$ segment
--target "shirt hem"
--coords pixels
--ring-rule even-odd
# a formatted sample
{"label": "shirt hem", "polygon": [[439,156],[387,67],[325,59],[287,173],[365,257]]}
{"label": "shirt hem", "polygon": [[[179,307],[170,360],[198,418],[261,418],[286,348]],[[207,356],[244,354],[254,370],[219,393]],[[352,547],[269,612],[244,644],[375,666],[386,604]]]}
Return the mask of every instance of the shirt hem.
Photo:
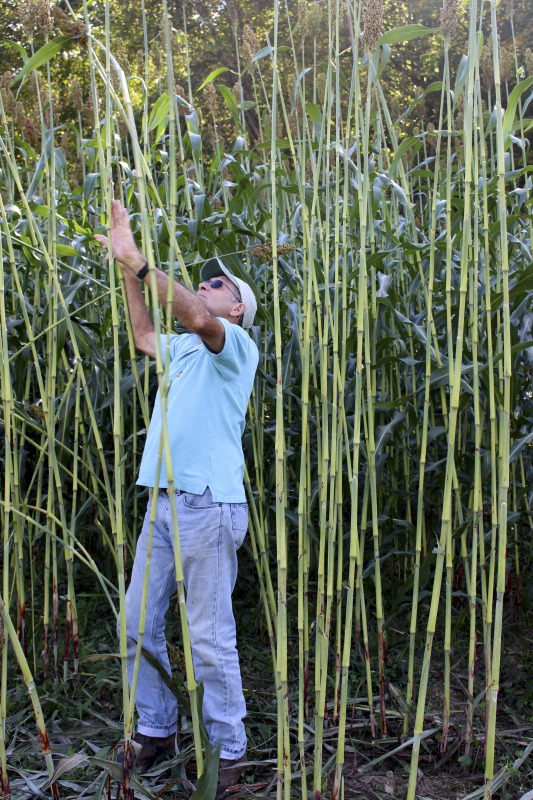
{"label": "shirt hem", "polygon": [[[234,495],[224,495],[217,492],[210,486],[213,502],[230,503],[246,503],[246,497],[244,492]],[[194,489],[187,487],[176,482],[176,489],[187,493],[196,494],[203,494],[207,486],[201,491],[194,491]],[[136,485],[154,489],[156,484],[152,481],[137,479]],[[158,483],[158,489],[167,489],[169,484],[165,481]]]}

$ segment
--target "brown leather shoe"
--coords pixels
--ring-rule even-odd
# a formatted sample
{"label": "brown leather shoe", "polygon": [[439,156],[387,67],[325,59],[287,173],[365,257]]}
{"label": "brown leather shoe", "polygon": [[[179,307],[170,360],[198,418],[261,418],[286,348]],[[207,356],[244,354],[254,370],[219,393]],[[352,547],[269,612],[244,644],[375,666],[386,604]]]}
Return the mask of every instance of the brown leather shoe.
{"label": "brown leather shoe", "polygon": [[224,795],[227,789],[237,784],[246,767],[244,763],[248,757],[246,753],[238,759],[234,760],[224,759],[220,759],[219,766],[219,776],[216,794],[216,800],[220,800]]}
{"label": "brown leather shoe", "polygon": [[[133,768],[142,772],[149,769],[160,759],[167,755],[174,754],[177,752],[176,741],[176,732],[167,737],[153,737],[140,733],[136,733],[132,741],[140,747],[134,747]],[[124,763],[124,751],[117,756],[117,763]]]}

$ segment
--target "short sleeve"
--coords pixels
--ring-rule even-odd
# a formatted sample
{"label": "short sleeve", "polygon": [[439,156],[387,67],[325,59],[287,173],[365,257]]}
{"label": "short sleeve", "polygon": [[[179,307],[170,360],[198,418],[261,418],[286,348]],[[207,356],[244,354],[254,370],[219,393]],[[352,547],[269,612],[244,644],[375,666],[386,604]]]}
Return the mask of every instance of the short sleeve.
{"label": "short sleeve", "polygon": [[172,334],[168,338],[166,334],[161,334],[160,339],[161,355],[163,366],[166,364],[167,358],[167,353],[170,356],[169,363],[173,361],[178,352],[180,344],[181,335],[176,334]]}
{"label": "short sleeve", "polygon": [[254,373],[258,362],[258,354],[256,345],[245,330],[239,326],[219,317],[219,321],[225,326],[225,340],[223,349],[217,354],[206,348],[212,362],[221,375],[226,380],[231,380],[243,372],[252,369]]}

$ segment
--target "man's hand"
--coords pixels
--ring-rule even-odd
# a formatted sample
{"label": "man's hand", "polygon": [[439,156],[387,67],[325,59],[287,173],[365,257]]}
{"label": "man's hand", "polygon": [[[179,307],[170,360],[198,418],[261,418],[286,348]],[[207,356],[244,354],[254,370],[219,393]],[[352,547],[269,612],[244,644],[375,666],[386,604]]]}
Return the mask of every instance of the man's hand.
{"label": "man's hand", "polygon": [[[130,224],[128,213],[118,200],[112,200],[111,205],[111,246],[112,254],[118,262],[123,272],[131,272],[136,274],[142,267],[146,263],[146,259],[136,246]],[[100,234],[95,234],[94,238],[98,241],[107,249],[109,245],[107,237]]]}

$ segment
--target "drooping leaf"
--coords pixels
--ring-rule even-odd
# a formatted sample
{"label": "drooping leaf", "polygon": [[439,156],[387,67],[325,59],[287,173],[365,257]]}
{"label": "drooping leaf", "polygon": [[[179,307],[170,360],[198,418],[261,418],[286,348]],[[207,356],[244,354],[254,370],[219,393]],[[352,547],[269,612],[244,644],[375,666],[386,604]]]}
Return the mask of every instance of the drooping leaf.
{"label": "drooping leaf", "polygon": [[[529,87],[533,85],[533,76],[531,76],[525,80],[518,83],[514,88],[509,96],[506,109],[503,118],[503,128],[504,136],[509,136],[514,127],[514,122],[516,114],[516,110],[520,99],[523,94]],[[528,100],[527,103],[528,105],[533,95],[533,93]]]}
{"label": "drooping leaf", "polygon": [[208,84],[215,80],[218,76],[226,72],[231,71],[226,67],[220,67],[213,70],[202,83],[198,89],[200,91],[205,88]]}
{"label": "drooping leaf", "polygon": [[428,28],[425,26],[418,24],[413,24],[396,28],[387,32],[381,36],[377,43],[379,45],[390,45],[403,42],[407,42],[419,37],[434,34],[439,32],[439,28]]}
{"label": "drooping leaf", "polygon": [[28,58],[22,69],[15,75],[11,83],[12,87],[16,86],[23,78],[34,70],[39,68],[47,63],[69,43],[73,41],[74,37],[62,34],[48,42],[41,48],[30,58]]}
{"label": "drooping leaf", "polygon": [[240,124],[239,119],[239,112],[237,102],[235,97],[232,92],[228,87],[222,85],[218,87],[218,88],[223,97],[225,102],[231,113],[234,121],[237,126]]}
{"label": "drooping leaf", "polygon": [[252,62],[255,62],[270,55],[274,52],[274,48],[270,45],[268,45],[257,52],[252,58]]}
{"label": "drooping leaf", "polygon": [[148,119],[148,130],[150,131],[160,126],[168,115],[169,113],[169,98],[167,93],[163,93],[158,99],[154,105]]}

